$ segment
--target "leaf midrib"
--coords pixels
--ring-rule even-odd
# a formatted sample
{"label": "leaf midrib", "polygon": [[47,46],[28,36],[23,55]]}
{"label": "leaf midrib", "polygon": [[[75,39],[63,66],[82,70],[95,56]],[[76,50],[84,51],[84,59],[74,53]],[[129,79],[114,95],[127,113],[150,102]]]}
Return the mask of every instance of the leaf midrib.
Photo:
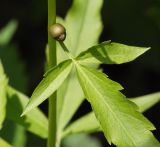
{"label": "leaf midrib", "polygon": [[[83,71],[80,66],[81,65],[75,64],[79,66],[78,67],[83,75],[85,77],[87,77],[85,78],[89,80],[88,81],[92,87],[94,89],[95,89],[95,92],[96,90],[99,96],[100,94],[100,97],[107,107],[111,112],[116,120],[119,122],[120,122],[120,124],[123,129],[126,133],[129,138],[130,138],[132,142],[135,146],[136,147],[136,145],[134,141],[132,140],[132,136],[131,138],[127,131],[125,127],[121,124],[124,124],[118,119],[117,118],[115,113],[114,112],[109,106],[104,99],[101,98],[101,95],[103,98],[103,94],[102,96],[101,93],[95,88],[97,87],[94,87],[91,81],[90,80]],[[97,78],[96,75],[95,77]]]}

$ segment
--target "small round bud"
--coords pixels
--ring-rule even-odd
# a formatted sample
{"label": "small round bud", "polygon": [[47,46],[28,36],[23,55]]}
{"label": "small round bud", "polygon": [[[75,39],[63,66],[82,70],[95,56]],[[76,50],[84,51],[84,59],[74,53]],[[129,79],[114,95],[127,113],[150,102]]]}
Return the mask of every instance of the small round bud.
{"label": "small round bud", "polygon": [[55,40],[60,41],[64,41],[66,37],[66,28],[65,30],[64,26],[60,25],[62,24],[57,23],[53,25],[49,28],[49,31],[51,35]]}

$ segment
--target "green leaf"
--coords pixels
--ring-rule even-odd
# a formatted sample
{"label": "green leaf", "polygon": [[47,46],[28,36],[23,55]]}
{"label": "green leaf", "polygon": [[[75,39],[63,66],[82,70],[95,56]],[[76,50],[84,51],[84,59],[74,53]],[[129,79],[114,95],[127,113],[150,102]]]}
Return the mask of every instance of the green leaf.
{"label": "green leaf", "polygon": [[150,94],[134,98],[130,99],[132,101],[138,105],[141,113],[142,112],[143,112],[147,110],[159,102],[160,102],[160,92],[158,92],[156,93]]}
{"label": "green leaf", "polygon": [[82,52],[77,58],[78,61],[84,64],[88,63],[93,64],[98,64],[102,63],[109,64],[120,64],[132,61],[144,53],[151,48],[140,47],[130,46],[122,44],[116,43],[112,43],[109,41],[107,41],[95,46],[94,46],[90,48],[86,51]]}
{"label": "green leaf", "polygon": [[5,74],[4,73],[3,67],[1,61],[0,62],[0,128],[1,130],[2,126],[4,120],[6,116],[6,105],[7,101],[6,94],[6,89],[8,81],[8,79],[7,79]]}
{"label": "green leaf", "polygon": [[87,114],[77,120],[69,125],[64,131],[63,133],[63,137],[65,137],[71,134],[84,133],[91,133],[96,132],[102,130],[99,123],[96,118],[94,113],[92,112],[91,112]]}
{"label": "green leaf", "polygon": [[3,147],[13,147],[8,143],[4,140],[4,139],[0,138],[0,146]]}
{"label": "green leaf", "polygon": [[28,97],[16,90],[10,87],[8,87],[7,90],[8,96],[7,109],[7,113],[6,115],[7,119],[12,120],[12,121],[21,125],[27,130],[43,138],[47,138],[48,134],[48,121],[44,114],[37,108],[33,109],[31,112],[27,113],[24,117],[20,117],[20,115],[26,104],[28,103],[29,99]]}
{"label": "green leaf", "polygon": [[93,69],[87,68],[83,66],[76,64],[77,71],[80,82],[83,90],[86,96],[88,101],[90,102],[96,116],[100,123],[105,136],[110,144],[112,143],[118,146],[119,147],[130,146],[134,147],[155,146],[160,146],[160,144],[149,130],[153,130],[155,129],[153,125],[140,113],[138,112],[138,108],[135,104],[128,100],[127,100],[123,94],[118,91],[122,89],[122,88],[119,84],[115,82],[108,79],[105,74],[104,74]]}
{"label": "green leaf", "polygon": [[[102,28],[101,13],[100,13],[103,1],[104,0],[87,0],[83,1],[79,0],[74,0],[72,6],[64,20],[58,17],[57,21],[65,26],[67,31],[67,37],[65,41],[65,43],[72,53],[72,54],[76,55],[85,49],[90,47],[91,45],[99,43],[98,42],[98,40],[102,30]],[[62,130],[70,120],[84,99],[84,95],[75,75],[73,70],[73,72],[72,73],[58,90],[58,115],[56,116],[60,116],[57,123]],[[58,44],[57,46],[57,50],[58,62],[62,61],[66,59],[66,56]]]}
{"label": "green leaf", "polygon": [[18,26],[17,21],[13,20],[9,22],[0,32],[0,45],[5,45],[9,43],[15,32],[17,28],[17,24]]}
{"label": "green leaf", "polygon": [[31,110],[40,104],[46,99],[54,93],[59,87],[67,77],[70,72],[72,68],[72,62],[71,60],[67,60],[54,67],[45,74],[43,79],[37,87],[33,93],[22,115],[24,115]]}
{"label": "green leaf", "polygon": [[[74,114],[84,99],[84,96],[83,91],[82,91],[74,71],[72,71],[70,75],[64,82],[62,86],[58,89],[57,94],[57,121],[58,127],[57,125],[58,131],[59,132],[61,132],[63,129],[71,119]],[[66,55],[59,44],[58,42],[57,45],[57,56],[58,62],[60,62],[66,59],[67,59]],[[59,17],[57,17],[57,22],[61,23],[62,24],[66,27],[63,19]],[[68,36],[65,41],[65,44],[69,45],[70,44],[69,41],[70,38]],[[67,30],[67,36],[68,34],[68,28]],[[74,92],[73,90],[74,88]]]}
{"label": "green leaf", "polygon": [[78,135],[73,135],[68,137],[64,139],[62,143],[63,147],[102,147],[101,143],[97,139],[86,134],[76,134]]}
{"label": "green leaf", "polygon": [[100,13],[103,2],[103,0],[84,0],[86,1],[78,0],[74,0],[73,3],[73,4],[67,15],[65,19],[65,22],[67,30],[67,35],[70,40],[70,44],[68,44],[68,46],[71,50],[71,52],[75,55],[79,54],[82,51],[87,48],[88,48],[94,44],[96,44],[99,38],[100,34],[102,30],[101,15]]}
{"label": "green leaf", "polygon": [[[85,132],[90,133],[99,131],[103,131],[102,130],[99,123],[96,118],[94,112],[90,112],[90,113],[83,116],[69,125],[64,131],[63,134],[64,137],[70,135],[70,134],[81,133]],[[160,101],[160,92],[155,93],[151,94],[150,94],[134,98],[127,99],[135,103],[137,106],[138,104],[139,110],[140,112],[144,112],[153,106]]]}
{"label": "green leaf", "polygon": [[59,96],[57,100],[59,104],[60,107],[58,113],[59,111],[58,117],[59,115],[58,125],[60,128],[58,129],[63,129],[67,124],[74,114],[84,99],[84,96],[83,91],[82,91],[76,76],[74,71],[67,79],[60,89],[62,90],[60,92],[59,90],[58,96]]}

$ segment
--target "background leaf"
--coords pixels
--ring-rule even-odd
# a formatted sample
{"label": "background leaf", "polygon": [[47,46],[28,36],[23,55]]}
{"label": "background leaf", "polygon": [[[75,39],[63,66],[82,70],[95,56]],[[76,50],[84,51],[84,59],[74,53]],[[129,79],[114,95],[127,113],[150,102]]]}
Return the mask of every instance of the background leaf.
{"label": "background leaf", "polygon": [[34,91],[29,101],[29,102],[24,110],[22,115],[26,114],[28,112],[32,109],[39,105],[40,104],[46,99],[54,93],[59,87],[67,77],[69,74],[72,68],[72,62],[71,60],[67,60],[54,67],[45,74],[43,80],[42,80]]}
{"label": "background leaf", "polygon": [[0,128],[1,130],[2,126],[4,120],[6,116],[6,105],[7,101],[6,94],[7,91],[6,91],[8,79],[7,79],[5,74],[4,73],[3,67],[1,61],[0,62]]}
{"label": "background leaf", "polygon": [[83,133],[91,133],[96,132],[101,130],[100,124],[99,123],[96,118],[94,113],[92,112],[89,113],[83,116],[74,122],[69,125],[64,131],[63,133],[63,137],[64,137],[68,136],[72,134]]}
{"label": "background leaf", "polygon": [[66,17],[65,22],[66,25],[68,38],[70,38],[70,43],[72,43],[68,46],[73,54],[76,55],[80,53],[82,51],[97,43],[102,30],[102,26],[101,19],[100,11],[102,6],[103,1],[101,0],[84,0],[86,1],[78,0],[74,0],[73,3],[73,4]]}
{"label": "background leaf", "polygon": [[47,138],[48,134],[48,121],[44,114],[37,108],[36,108],[29,113],[27,113],[24,117],[20,117],[20,113],[21,114],[23,109],[28,102],[29,100],[29,98],[23,94],[10,87],[8,87],[8,96],[7,109],[7,113],[6,115],[7,119],[12,120],[12,121],[21,125],[27,130],[43,138]]}
{"label": "background leaf", "polygon": [[99,63],[112,64],[120,64],[124,63],[129,62],[135,59],[139,56],[143,54],[145,52],[151,48],[138,47],[132,46],[130,46],[118,43],[110,43],[110,41],[107,41],[95,46],[94,46],[90,48],[86,51],[82,52],[77,58],[81,63],[91,63],[95,64]]}
{"label": "background leaf", "polygon": [[140,113],[137,111],[138,107],[133,103],[129,101],[118,91],[122,89],[122,87],[117,83],[112,81],[107,78],[106,78],[105,74],[96,71],[96,70],[84,67],[85,66],[78,65],[76,66],[79,79],[84,92],[94,111],[97,119],[98,119],[102,127],[104,133],[109,143],[113,143],[119,147],[130,146],[140,147],[147,146],[160,146],[160,144],[149,130],[151,130],[155,129],[153,125]]}
{"label": "background leaf", "polygon": [[160,92],[155,93],[142,96],[140,96],[135,98],[129,99],[138,105],[139,107],[139,111],[142,112],[146,111],[147,110],[159,102],[160,102]]}
{"label": "background leaf", "polygon": [[88,136],[90,135],[83,134],[79,134],[77,135],[73,135],[68,137],[64,139],[62,143],[62,147],[102,147],[102,146],[99,141],[95,138],[93,137]]}
{"label": "background leaf", "polygon": [[15,128],[16,127],[13,140],[13,146],[16,147],[25,147],[26,145],[26,140],[27,142],[26,137],[26,132],[23,126],[21,126],[17,124],[16,124]]}
{"label": "background leaf", "polygon": [[[26,92],[27,90],[27,85],[28,81],[27,83],[28,78],[26,76],[25,70],[25,66],[23,62],[19,59],[19,55],[17,46],[14,44],[10,44],[5,46],[0,46],[0,57],[3,63],[3,65],[5,68],[6,74],[9,78],[9,84],[19,90],[23,92]],[[14,67],[14,71],[13,68],[10,67]]]}
{"label": "background leaf", "polygon": [[1,30],[0,31],[0,44],[1,46],[6,45],[9,43],[13,36],[17,28],[18,24],[16,20],[12,20]]}
{"label": "background leaf", "polygon": [[6,142],[6,141],[1,138],[0,139],[0,146],[3,147],[13,147],[11,145]]}
{"label": "background leaf", "polygon": [[[0,57],[3,62],[3,64],[5,68],[6,73],[10,80],[9,81],[10,85],[11,85],[20,90],[24,92],[26,92],[27,84],[27,80],[24,68],[24,64],[19,60],[19,55],[17,45],[13,44],[10,44],[11,39],[12,39],[15,32],[17,28],[17,21],[13,20],[12,19],[0,32]],[[17,144],[22,147],[26,146],[25,145],[26,136],[25,131],[23,127],[19,126],[15,123],[12,122],[7,119],[6,121],[5,119],[5,124],[3,127],[3,128],[0,133],[3,138],[4,138],[14,146],[18,147]],[[14,71],[12,68],[10,67],[14,67]],[[10,132],[11,133],[6,133],[6,132]]]}

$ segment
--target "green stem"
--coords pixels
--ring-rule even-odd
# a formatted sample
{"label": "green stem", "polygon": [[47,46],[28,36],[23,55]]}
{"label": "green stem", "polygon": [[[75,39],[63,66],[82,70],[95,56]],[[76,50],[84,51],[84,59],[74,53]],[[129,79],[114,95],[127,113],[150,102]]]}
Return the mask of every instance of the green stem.
{"label": "green stem", "polygon": [[[56,101],[57,95],[55,92],[49,99],[49,108],[48,117],[49,121],[48,132],[48,138],[47,147],[56,147]],[[57,62],[56,55],[56,43],[54,39],[53,40],[49,33],[48,32],[48,45],[49,49],[48,52],[49,50],[48,57],[48,68],[50,68],[54,66],[56,66]],[[56,23],[56,0],[48,0],[48,28],[55,23]]]}

